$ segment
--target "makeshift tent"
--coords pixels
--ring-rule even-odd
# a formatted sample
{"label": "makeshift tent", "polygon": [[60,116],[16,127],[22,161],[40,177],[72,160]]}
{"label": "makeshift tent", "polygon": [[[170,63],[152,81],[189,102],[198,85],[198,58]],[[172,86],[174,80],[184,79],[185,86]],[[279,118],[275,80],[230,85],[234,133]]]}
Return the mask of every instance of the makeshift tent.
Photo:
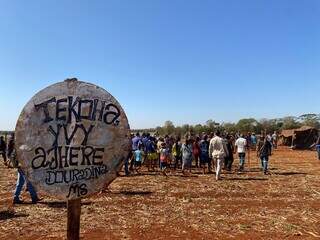
{"label": "makeshift tent", "polygon": [[315,142],[317,138],[318,134],[318,130],[312,127],[307,126],[303,126],[303,127],[297,129],[283,130],[280,135],[280,145],[290,146],[294,149],[309,149]]}

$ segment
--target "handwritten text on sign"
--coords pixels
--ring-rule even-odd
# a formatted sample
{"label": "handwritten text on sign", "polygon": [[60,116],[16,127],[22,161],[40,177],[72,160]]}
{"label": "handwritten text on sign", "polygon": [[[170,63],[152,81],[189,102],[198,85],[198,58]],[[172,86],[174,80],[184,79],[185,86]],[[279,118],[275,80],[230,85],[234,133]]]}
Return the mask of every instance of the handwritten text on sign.
{"label": "handwritten text on sign", "polygon": [[127,146],[127,143],[122,144],[114,137],[125,138],[128,126],[126,116],[122,117],[123,111],[111,95],[92,97],[88,94],[70,95],[51,95],[50,97],[42,98],[32,101],[32,110],[33,114],[29,114],[28,117],[37,115],[36,119],[29,122],[38,123],[41,134],[36,137],[34,133],[27,137],[28,133],[27,130],[23,130],[26,139],[33,139],[39,144],[32,144],[32,153],[28,171],[32,173],[34,179],[40,178],[42,189],[50,188],[51,194],[54,188],[61,186],[61,189],[65,189],[65,198],[70,199],[82,197],[94,192],[91,188],[95,181],[103,177],[107,178],[119,163],[114,161],[123,161],[126,153],[116,148],[116,144],[120,143],[118,147]]}

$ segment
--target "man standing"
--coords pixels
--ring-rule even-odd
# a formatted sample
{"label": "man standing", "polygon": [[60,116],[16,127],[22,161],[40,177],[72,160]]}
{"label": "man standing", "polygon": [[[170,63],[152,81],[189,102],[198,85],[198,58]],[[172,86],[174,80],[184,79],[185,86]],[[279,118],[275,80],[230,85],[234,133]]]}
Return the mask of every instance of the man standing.
{"label": "man standing", "polygon": [[233,154],[234,150],[232,149],[234,149],[232,139],[233,138],[229,135],[227,135],[226,138],[226,144],[228,151],[228,156],[225,157],[225,167],[227,171],[231,172],[232,168],[232,166],[234,159]]}
{"label": "man standing", "polygon": [[261,137],[259,145],[257,150],[259,151],[257,153],[261,160],[261,162],[263,169],[264,174],[266,175],[268,171],[268,165],[269,157],[271,154],[272,150],[272,146],[270,142],[265,138]]}
{"label": "man standing", "polygon": [[257,142],[257,138],[255,133],[252,133],[251,138],[251,147],[254,151],[256,148]]}
{"label": "man standing", "polygon": [[241,134],[239,138],[236,140],[235,145],[237,148],[238,156],[239,154],[240,164],[239,170],[240,172],[244,171],[245,160],[246,154],[247,141],[246,140],[243,136],[243,134]]}
{"label": "man standing", "polygon": [[220,136],[220,132],[218,129],[215,134],[215,137],[211,139],[209,147],[209,155],[212,156],[213,160],[215,164],[216,175],[216,179],[217,181],[220,180],[221,169],[224,158],[228,155],[228,151],[224,141]]}
{"label": "man standing", "polygon": [[8,147],[8,158],[10,158],[12,163],[13,163],[13,167],[17,168],[17,172],[18,174],[15,192],[14,195],[13,204],[20,204],[24,202],[20,199],[20,195],[22,191],[23,187],[26,182],[27,186],[27,190],[29,191],[32,201],[32,204],[35,204],[41,200],[42,199],[39,199],[35,189],[31,183],[27,181],[24,173],[20,167],[18,162],[16,158],[15,146],[14,141],[14,135],[13,135],[9,143],[10,143]]}

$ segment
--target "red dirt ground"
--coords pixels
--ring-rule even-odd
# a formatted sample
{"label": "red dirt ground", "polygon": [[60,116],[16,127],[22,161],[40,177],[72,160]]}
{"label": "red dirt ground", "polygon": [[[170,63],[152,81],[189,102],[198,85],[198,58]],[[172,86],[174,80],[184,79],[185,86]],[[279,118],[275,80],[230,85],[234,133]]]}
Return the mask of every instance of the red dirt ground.
{"label": "red dirt ground", "polygon": [[[243,174],[223,174],[224,179],[219,182],[214,181],[214,175],[202,175],[200,171],[188,177],[182,177],[181,172],[172,173],[167,177],[156,174],[148,174],[144,170],[140,176],[120,177],[109,187],[110,192],[82,201],[81,234],[82,239],[190,239],[320,239],[320,161],[316,160],[315,152],[309,151],[293,151],[283,148],[276,151],[271,159],[271,175],[265,176],[259,171],[256,158],[251,159],[250,170]],[[22,239],[26,240],[55,239],[65,239],[66,233],[66,207],[65,203],[45,197],[42,203],[35,205],[26,204],[15,206],[14,213],[0,212],[0,239]],[[16,170],[5,168],[1,160],[0,167],[1,174],[0,185],[0,202],[9,204],[11,196],[15,186],[16,176]],[[27,202],[31,200],[25,192],[22,197]]]}

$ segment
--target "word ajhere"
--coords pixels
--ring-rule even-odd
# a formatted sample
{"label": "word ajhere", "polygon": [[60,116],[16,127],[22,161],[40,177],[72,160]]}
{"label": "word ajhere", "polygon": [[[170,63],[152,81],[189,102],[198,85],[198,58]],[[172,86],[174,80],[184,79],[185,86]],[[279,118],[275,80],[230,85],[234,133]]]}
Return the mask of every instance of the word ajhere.
{"label": "word ajhere", "polygon": [[[107,103],[106,101],[102,101],[98,99],[82,99],[78,97],[69,96],[58,99],[55,97],[41,103],[35,105],[36,111],[42,109],[44,116],[43,123],[48,123],[52,121],[61,121],[70,124],[74,118],[76,122],[81,122],[82,120],[99,121],[109,125],[113,124],[115,125],[119,125],[120,121],[119,122],[120,110],[116,105],[112,103]],[[49,110],[53,108],[54,109],[53,113]]]}
{"label": "word ajhere", "polygon": [[103,164],[103,155],[105,150],[104,148],[100,148],[89,146],[79,146],[75,147],[65,146],[59,146],[48,149],[50,150],[46,150],[42,147],[35,148],[35,156],[32,160],[31,165],[33,169],[38,169],[43,168],[52,170],[80,166],[99,166]]}
{"label": "word ajhere", "polygon": [[104,164],[100,166],[92,166],[88,168],[82,169],[61,170],[49,171],[46,172],[46,177],[45,182],[47,185],[62,184],[67,184],[82,181],[87,181],[93,179],[98,179],[100,176],[105,175],[109,172],[108,167]]}

